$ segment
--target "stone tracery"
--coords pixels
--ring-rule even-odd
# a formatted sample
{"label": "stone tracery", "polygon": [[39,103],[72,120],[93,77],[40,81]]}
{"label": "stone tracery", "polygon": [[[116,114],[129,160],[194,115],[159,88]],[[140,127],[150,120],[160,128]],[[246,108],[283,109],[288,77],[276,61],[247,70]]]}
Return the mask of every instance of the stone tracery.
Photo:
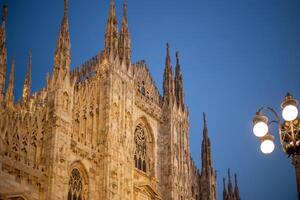
{"label": "stone tracery", "polygon": [[84,179],[83,174],[78,168],[73,168],[70,175],[69,185],[68,200],[86,200],[88,199],[87,186],[86,180]]}

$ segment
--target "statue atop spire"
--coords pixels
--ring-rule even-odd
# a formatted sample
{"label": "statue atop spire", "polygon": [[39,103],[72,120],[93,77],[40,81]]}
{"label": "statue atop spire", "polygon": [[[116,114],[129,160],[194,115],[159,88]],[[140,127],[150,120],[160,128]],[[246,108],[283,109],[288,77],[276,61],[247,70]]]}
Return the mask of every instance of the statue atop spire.
{"label": "statue atop spire", "polygon": [[176,67],[175,72],[176,76],[175,77],[175,92],[178,105],[180,107],[183,109],[184,109],[184,99],[183,82],[183,77],[181,71],[179,59],[179,52],[176,52]]}
{"label": "statue atop spire", "polygon": [[168,42],[166,45],[166,60],[165,64],[166,68],[171,68],[172,67],[171,64],[170,51],[170,47]]}
{"label": "statue atop spire", "polygon": [[203,114],[203,122],[204,128],[204,132],[206,132],[206,134],[208,137],[207,132],[207,126],[206,115],[204,111]]}
{"label": "statue atop spire", "polygon": [[111,0],[109,15],[107,20],[105,36],[105,51],[107,58],[109,58],[110,61],[114,60],[117,55],[118,51],[118,31],[116,13],[115,8],[115,4],[114,0]]}
{"label": "statue atop spire", "polygon": [[2,21],[6,21],[7,16],[8,14],[8,10],[6,5],[3,5],[3,10]]}
{"label": "statue atop spire", "polygon": [[64,16],[66,16],[67,18],[68,12],[68,0],[64,0]]}
{"label": "statue atop spire", "polygon": [[32,62],[32,52],[30,49],[29,54],[29,58],[27,66],[25,79],[24,84],[22,97],[22,101],[26,103],[27,103],[30,97],[31,91],[31,78]]}
{"label": "statue atop spire", "polygon": [[169,49],[169,45],[167,42],[166,47],[166,57],[164,74],[163,85],[163,101],[168,104],[173,103],[175,99],[174,89],[174,83],[173,70],[172,70],[170,54]]}
{"label": "statue atop spire", "polygon": [[54,61],[53,78],[55,83],[59,79],[63,79],[67,76],[69,75],[70,70],[71,54],[70,56],[71,51],[70,36],[69,32],[68,13],[68,0],[64,0],[64,15],[61,24],[60,30],[57,41],[57,46],[55,52]]}
{"label": "statue atop spire", "polygon": [[6,77],[7,59],[6,39],[6,19],[8,14],[8,10],[6,5],[4,5],[3,8],[2,18],[2,22],[0,30],[0,106],[4,100],[4,94]]}
{"label": "statue atop spire", "polygon": [[131,43],[129,30],[128,26],[127,9],[126,1],[124,0],[123,7],[123,14],[122,23],[122,27],[120,31],[119,38],[119,55],[121,62],[123,61],[128,65],[130,64],[131,56]]}
{"label": "statue atop spire", "polygon": [[9,83],[6,93],[5,103],[7,107],[13,107],[14,105],[14,74],[15,62],[15,58],[13,58],[11,66],[10,76]]}

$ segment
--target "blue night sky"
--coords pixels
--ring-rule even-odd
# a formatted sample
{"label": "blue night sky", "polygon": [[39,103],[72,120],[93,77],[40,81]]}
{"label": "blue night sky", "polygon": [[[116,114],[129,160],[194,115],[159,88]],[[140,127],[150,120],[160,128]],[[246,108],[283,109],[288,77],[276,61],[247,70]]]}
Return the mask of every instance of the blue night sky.
{"label": "blue night sky", "polygon": [[[296,199],[296,184],[294,170],[290,161],[281,150],[276,126],[271,129],[277,139],[274,153],[267,156],[260,153],[259,142],[253,134],[251,120],[257,109],[264,104],[270,106],[280,112],[280,104],[286,92],[290,91],[296,98],[300,98],[300,0],[228,0],[224,1],[212,0],[128,0],[128,13],[132,44],[132,62],[145,59],[156,82],[158,87],[162,89],[162,83],[165,55],[165,43],[169,42],[171,47],[173,66],[175,65],[175,50],[180,51],[181,65],[183,71],[186,103],[190,110],[191,153],[199,168],[202,134],[202,111],[206,112],[212,147],[213,164],[218,174],[218,197],[222,200],[222,177],[226,175],[228,166],[238,174],[241,195],[243,200],[289,200]],[[33,53],[33,90],[36,91],[45,85],[46,72],[52,72],[53,58],[59,27],[63,13],[63,0],[0,0],[1,4],[6,3],[9,7],[7,26],[7,42],[9,66],[14,55],[16,59],[16,85],[15,96],[19,99],[24,80],[29,48]],[[108,0],[69,0],[69,16],[72,50],[72,68],[93,56],[103,48],[105,26],[109,4]],[[122,0],[117,0],[117,13],[120,20],[122,13]]]}

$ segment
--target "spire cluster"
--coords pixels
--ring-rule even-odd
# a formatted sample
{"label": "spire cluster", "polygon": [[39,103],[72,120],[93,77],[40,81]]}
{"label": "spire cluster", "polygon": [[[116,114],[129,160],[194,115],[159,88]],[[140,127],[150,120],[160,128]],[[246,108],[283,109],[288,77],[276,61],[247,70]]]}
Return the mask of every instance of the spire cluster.
{"label": "spire cluster", "polygon": [[130,64],[131,52],[131,43],[129,30],[128,26],[127,9],[127,5],[125,0],[124,0],[123,7],[123,11],[122,26],[119,35],[118,51],[121,62],[125,62],[126,66]]}
{"label": "spire cluster", "polygon": [[176,59],[175,78],[173,75],[173,71],[171,61],[170,50],[170,46],[168,42],[166,45],[166,52],[165,67],[164,71],[163,88],[163,99],[164,103],[169,105],[172,104],[176,103],[178,107],[182,109],[183,111],[185,108],[184,102],[183,81],[182,73],[181,71],[179,57],[179,52],[176,52]]}
{"label": "spire cluster", "polygon": [[107,21],[106,27],[105,38],[105,53],[108,60],[112,62],[113,61],[118,57],[119,58],[121,62],[123,62],[128,65],[130,64],[131,54],[131,43],[129,30],[128,26],[127,7],[126,3],[124,0],[123,7],[123,11],[122,26],[119,32],[118,27],[118,23],[116,15],[115,4],[114,0],[111,0],[109,14]]}
{"label": "spire cluster", "polygon": [[228,169],[228,183],[226,188],[226,180],[227,179],[223,178],[223,200],[241,200],[240,196],[239,189],[237,181],[237,174],[234,174],[235,182],[234,187],[233,189],[233,184],[231,178],[230,169]]}
{"label": "spire cluster", "polygon": [[[116,14],[115,1],[111,0],[110,5],[109,14],[106,25],[105,38],[105,57],[111,62],[118,58],[121,64],[123,63],[128,66],[131,64],[131,43],[129,30],[128,26],[127,5],[125,0],[123,4],[123,12],[122,25],[120,30],[118,30],[118,24]],[[49,79],[49,85],[60,85],[63,80],[70,80],[71,47],[68,16],[68,0],[64,0],[64,12],[59,31],[54,57],[53,71],[51,79]],[[180,65],[179,52],[176,52],[176,60],[175,77],[174,77],[172,68],[169,43],[167,44],[166,51],[166,55],[163,85],[163,100],[165,104],[171,105],[175,105],[185,111],[183,84],[183,78]],[[2,23],[0,31],[0,103],[3,101],[6,75],[6,63],[7,55],[5,43],[6,43],[5,26],[5,21],[7,17],[7,7],[4,5],[3,10]],[[32,56],[30,53],[24,85],[22,97],[23,103],[29,99],[31,91],[31,80]]]}

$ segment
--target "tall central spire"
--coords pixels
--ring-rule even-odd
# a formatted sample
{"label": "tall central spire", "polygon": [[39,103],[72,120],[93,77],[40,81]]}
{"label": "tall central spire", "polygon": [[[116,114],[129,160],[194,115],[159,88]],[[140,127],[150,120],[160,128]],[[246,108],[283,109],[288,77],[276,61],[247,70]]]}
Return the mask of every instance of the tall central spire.
{"label": "tall central spire", "polygon": [[4,95],[6,76],[7,58],[6,39],[6,27],[5,27],[7,15],[8,13],[7,6],[4,5],[3,8],[2,18],[2,22],[0,30],[0,105],[3,101],[4,99]]}
{"label": "tall central spire", "polygon": [[107,20],[105,36],[105,50],[106,56],[112,60],[114,59],[118,52],[118,34],[117,21],[115,8],[115,4],[114,0],[111,0],[110,7],[109,16]]}
{"label": "tall central spire", "polygon": [[60,30],[57,41],[57,46],[55,51],[54,64],[54,68],[53,75],[56,80],[59,77],[64,78],[70,71],[70,67],[71,57],[70,53],[71,49],[70,38],[69,30],[68,15],[68,0],[64,0],[64,15],[61,24]]}

